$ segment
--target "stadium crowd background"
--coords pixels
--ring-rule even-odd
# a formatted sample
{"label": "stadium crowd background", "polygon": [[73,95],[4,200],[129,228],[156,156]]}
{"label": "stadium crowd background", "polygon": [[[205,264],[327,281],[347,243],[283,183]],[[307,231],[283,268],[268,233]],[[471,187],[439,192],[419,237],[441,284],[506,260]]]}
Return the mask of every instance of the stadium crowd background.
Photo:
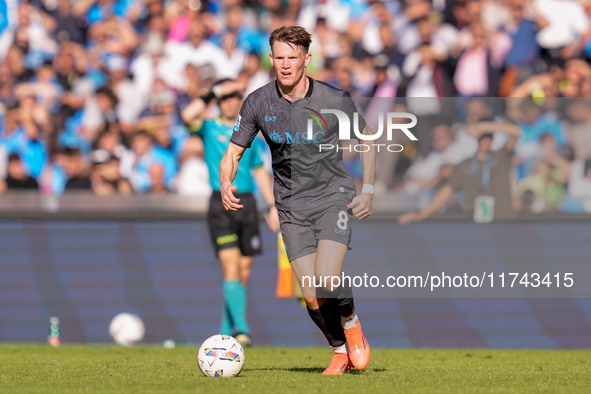
{"label": "stadium crowd background", "polygon": [[[84,189],[99,195],[161,193],[203,196],[210,192],[201,141],[187,130],[180,116],[183,108],[222,78],[236,79],[246,95],[270,80],[268,34],[280,25],[302,25],[313,33],[311,76],[352,92],[353,97],[391,98],[418,98],[394,101],[423,119],[418,143],[400,140],[405,147],[403,153],[379,156],[376,188],[379,194],[393,193],[414,196],[424,205],[437,187],[449,177],[455,165],[474,154],[476,141],[464,132],[466,122],[512,119],[523,127],[514,155],[512,189],[516,210],[532,212],[591,212],[591,97],[591,33],[591,0],[448,0],[369,1],[355,0],[295,1],[284,0],[203,2],[198,0],[1,0],[0,13],[0,191],[29,188],[56,195]],[[358,157],[344,153],[352,174],[360,175]],[[216,106],[207,109],[215,117]]]}

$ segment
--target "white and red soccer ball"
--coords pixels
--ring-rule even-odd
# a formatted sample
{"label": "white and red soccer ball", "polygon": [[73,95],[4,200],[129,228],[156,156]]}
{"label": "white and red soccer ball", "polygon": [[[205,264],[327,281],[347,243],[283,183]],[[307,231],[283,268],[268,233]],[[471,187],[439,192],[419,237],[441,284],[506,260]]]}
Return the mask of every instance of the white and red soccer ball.
{"label": "white and red soccer ball", "polygon": [[113,318],[109,327],[109,333],[116,343],[123,346],[131,346],[143,339],[145,332],[145,327],[141,318],[136,315],[128,313],[120,313]]}

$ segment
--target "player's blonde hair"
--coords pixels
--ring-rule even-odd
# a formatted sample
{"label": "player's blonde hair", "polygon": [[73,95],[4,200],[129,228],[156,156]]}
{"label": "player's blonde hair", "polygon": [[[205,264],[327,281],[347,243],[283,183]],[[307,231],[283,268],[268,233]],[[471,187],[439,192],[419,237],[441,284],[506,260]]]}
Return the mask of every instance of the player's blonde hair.
{"label": "player's blonde hair", "polygon": [[297,26],[282,26],[282,27],[275,29],[271,34],[269,38],[269,43],[272,50],[274,42],[282,42],[294,45],[303,49],[305,53],[308,53],[309,48],[312,41],[310,33],[306,31],[303,27]]}

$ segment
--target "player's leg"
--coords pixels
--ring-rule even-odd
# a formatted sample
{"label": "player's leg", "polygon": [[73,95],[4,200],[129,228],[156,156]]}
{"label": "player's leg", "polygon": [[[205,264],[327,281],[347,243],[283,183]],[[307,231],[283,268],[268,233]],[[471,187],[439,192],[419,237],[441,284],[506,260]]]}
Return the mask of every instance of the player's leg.
{"label": "player's leg", "polygon": [[331,303],[340,316],[347,319],[354,315],[355,308],[352,291],[350,283],[342,283],[342,266],[349,246],[332,240],[324,239],[319,240],[315,263],[315,275],[320,278],[325,278],[322,282],[324,293],[327,299],[327,302]]}
{"label": "player's leg", "polygon": [[242,286],[240,282],[240,275],[239,266],[241,255],[238,247],[234,247],[221,250],[217,253],[221,264],[223,281],[222,287],[224,298],[224,312],[222,318],[222,323],[220,329],[220,334],[231,335],[235,335],[236,325],[243,324],[240,320],[243,297],[243,293]]}
{"label": "player's leg", "polygon": [[[323,276],[327,271],[318,271],[316,264],[318,260],[318,253],[314,253],[294,260],[291,264],[293,270],[300,283],[302,293],[307,305],[309,314],[315,322],[321,320],[324,324],[324,328],[317,323],[327,338],[332,347],[338,353],[344,351],[345,338],[341,323],[341,316],[336,308],[332,307],[325,297],[326,293],[322,287],[320,287]],[[314,278],[309,281],[308,278]]]}
{"label": "player's leg", "polygon": [[325,336],[330,346],[337,351],[330,366],[325,370],[324,374],[342,374],[350,367],[345,345],[346,341],[340,321],[340,317],[332,307],[324,302],[323,298],[317,294],[318,289],[311,283],[314,278],[314,266],[316,259],[316,251],[317,243],[315,234],[310,222],[306,220],[306,213],[298,218],[298,212],[278,210],[284,243],[291,267],[300,285],[303,297],[306,303],[309,316]]}
{"label": "player's leg", "polygon": [[239,271],[239,276],[241,292],[241,304],[236,303],[237,308],[232,311],[232,316],[234,320],[234,326],[236,330],[236,338],[243,346],[247,346],[251,344],[250,331],[247,320],[247,303],[248,285],[254,256],[262,253],[258,214],[254,197],[249,193],[245,193],[237,195],[241,200],[244,207],[238,214],[236,218],[238,226],[238,241],[240,250]]}
{"label": "player's leg", "polygon": [[342,267],[351,237],[350,216],[346,210],[339,210],[337,204],[335,209],[329,209],[323,212],[316,220],[316,226],[318,230],[318,245],[315,266],[315,275],[332,278],[329,282],[323,281],[326,300],[327,304],[331,305],[341,318],[349,350],[349,357],[356,369],[362,369],[367,366],[370,356],[370,347],[361,329],[355,310],[355,305],[352,290],[350,283],[342,281]]}
{"label": "player's leg", "polygon": [[232,310],[235,309],[235,304],[240,301],[242,296],[240,280],[240,261],[241,255],[238,243],[238,232],[233,212],[226,211],[221,202],[221,196],[219,192],[214,192],[211,196],[208,213],[208,222],[211,240],[221,265],[223,280],[222,286],[224,297],[224,305],[220,328],[220,334],[233,335],[233,327],[237,323],[232,315]]}
{"label": "player's leg", "polygon": [[253,257],[249,256],[241,256],[239,264],[239,277],[241,283],[244,287],[248,286],[251,270],[252,269]]}
{"label": "player's leg", "polygon": [[320,305],[317,298],[317,289],[312,282],[315,279],[307,280],[314,277],[314,264],[316,256],[316,253],[312,253],[298,258],[294,260],[290,261],[291,268],[300,285],[303,297],[308,307],[314,309],[318,309]]}
{"label": "player's leg", "polygon": [[316,259],[316,252],[299,258],[291,262],[291,266],[302,290],[302,295],[306,303],[309,316],[325,336],[330,346],[332,347],[335,354],[330,364],[322,374],[329,375],[340,375],[347,371],[351,366],[347,352],[346,345],[346,338],[341,323],[341,317],[332,306],[325,302],[322,290],[306,279],[314,277],[314,266]]}
{"label": "player's leg", "polygon": [[246,318],[246,288],[242,284],[240,278],[240,263],[242,256],[239,247],[235,247],[221,250],[218,254],[222,266],[223,278],[223,289],[225,304],[227,310],[229,314],[229,318],[232,324],[234,332],[227,333],[234,336],[237,332],[249,335],[250,333]]}
{"label": "player's leg", "polygon": [[249,346],[253,343],[250,337],[250,328],[248,327],[247,310],[248,286],[253,259],[251,256],[244,256],[241,254],[239,265],[239,277],[242,295],[240,309],[234,310],[234,314],[239,314],[244,323],[235,324],[236,329],[235,338],[244,346]]}

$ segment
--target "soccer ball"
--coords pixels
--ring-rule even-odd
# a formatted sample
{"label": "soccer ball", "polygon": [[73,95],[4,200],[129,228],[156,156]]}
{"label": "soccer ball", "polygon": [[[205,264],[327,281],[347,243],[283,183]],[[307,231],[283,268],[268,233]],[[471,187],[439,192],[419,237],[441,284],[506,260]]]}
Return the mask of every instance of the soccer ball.
{"label": "soccer ball", "polygon": [[240,343],[234,338],[230,336],[218,334],[210,337],[204,341],[199,350],[198,355],[198,364],[200,369],[206,376],[213,377],[231,377],[236,376],[242,371],[245,360],[244,351]]}
{"label": "soccer ball", "polygon": [[109,327],[109,334],[117,344],[124,346],[131,346],[143,339],[145,332],[144,324],[140,317],[136,315],[128,313],[120,313],[113,318]]}

